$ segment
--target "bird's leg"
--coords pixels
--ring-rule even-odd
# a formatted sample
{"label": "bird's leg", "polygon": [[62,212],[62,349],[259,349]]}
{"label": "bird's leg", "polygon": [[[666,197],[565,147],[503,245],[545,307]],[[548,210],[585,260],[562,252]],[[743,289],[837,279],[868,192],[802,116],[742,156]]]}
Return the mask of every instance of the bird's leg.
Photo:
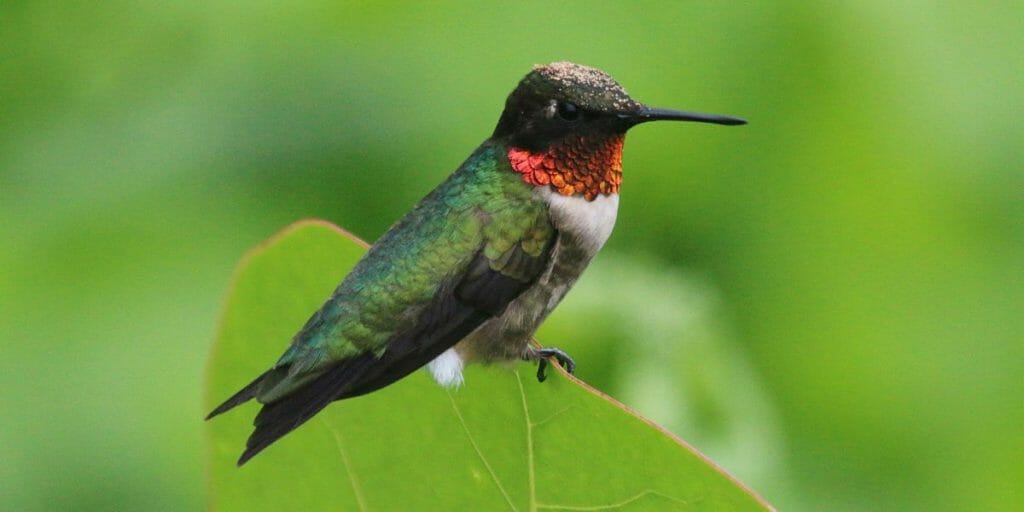
{"label": "bird's leg", "polygon": [[537,378],[539,382],[544,382],[547,377],[545,373],[550,357],[554,357],[561,366],[570,374],[574,373],[575,369],[575,362],[569,355],[560,349],[552,347],[538,348],[540,349],[531,348],[528,353],[526,359],[531,360],[538,360]]}

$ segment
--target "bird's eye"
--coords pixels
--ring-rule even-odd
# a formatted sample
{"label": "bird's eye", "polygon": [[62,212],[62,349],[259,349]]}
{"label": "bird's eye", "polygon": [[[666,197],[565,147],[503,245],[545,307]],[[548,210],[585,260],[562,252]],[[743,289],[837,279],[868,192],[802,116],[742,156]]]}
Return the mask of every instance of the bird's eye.
{"label": "bird's eye", "polygon": [[561,119],[572,122],[578,120],[580,117],[580,112],[575,104],[568,102],[559,102],[557,109],[557,113]]}

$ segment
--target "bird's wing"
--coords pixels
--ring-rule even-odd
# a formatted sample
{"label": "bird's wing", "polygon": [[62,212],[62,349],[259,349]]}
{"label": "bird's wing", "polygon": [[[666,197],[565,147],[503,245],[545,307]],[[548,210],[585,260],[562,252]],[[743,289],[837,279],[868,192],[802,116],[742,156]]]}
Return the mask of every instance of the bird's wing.
{"label": "bird's wing", "polygon": [[488,319],[498,315],[547,269],[556,234],[543,204],[536,200],[527,188],[502,186],[501,176],[488,186],[472,183],[461,169],[430,195],[374,245],[319,311],[309,320],[277,365],[215,410],[211,417],[253,397],[265,405],[255,419],[255,428],[240,464],[320,411],[331,401],[370,392],[400,379],[441,354]]}

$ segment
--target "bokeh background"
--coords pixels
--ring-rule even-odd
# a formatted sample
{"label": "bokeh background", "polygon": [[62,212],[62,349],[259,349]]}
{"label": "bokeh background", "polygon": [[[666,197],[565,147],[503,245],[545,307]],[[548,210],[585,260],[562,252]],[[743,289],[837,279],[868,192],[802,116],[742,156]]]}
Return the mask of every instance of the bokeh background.
{"label": "bokeh background", "polygon": [[979,2],[550,3],[130,2],[5,2],[0,13],[0,504],[3,510],[197,510],[204,502],[201,422],[204,361],[232,269],[244,251],[296,219],[322,216],[372,241],[490,134],[508,92],[532,64],[566,59],[601,67],[648,104],[745,116],[751,125],[740,128],[667,123],[638,126],[628,137],[620,219],[603,255],[539,336],[575,354],[583,378],[656,419],[700,448],[783,510],[1020,510],[1024,508],[1024,134],[1024,9],[1019,2]]}

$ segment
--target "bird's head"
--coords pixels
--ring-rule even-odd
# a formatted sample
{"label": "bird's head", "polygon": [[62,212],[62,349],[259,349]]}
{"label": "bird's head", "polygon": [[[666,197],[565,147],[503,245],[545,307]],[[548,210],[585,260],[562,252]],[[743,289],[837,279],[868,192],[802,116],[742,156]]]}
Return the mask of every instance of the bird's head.
{"label": "bird's head", "polygon": [[631,98],[621,86],[607,74],[597,69],[568,62],[556,62],[548,65],[537,66],[524,77],[509,96],[492,138],[506,142],[509,147],[509,160],[514,170],[522,174],[527,183],[540,186],[550,186],[563,195],[582,195],[590,201],[600,194],[617,193],[621,178],[621,152],[625,132],[631,127],[644,122],[659,120],[691,121],[730,125],[745,124],[744,120],[731,117],[648,107]]}

